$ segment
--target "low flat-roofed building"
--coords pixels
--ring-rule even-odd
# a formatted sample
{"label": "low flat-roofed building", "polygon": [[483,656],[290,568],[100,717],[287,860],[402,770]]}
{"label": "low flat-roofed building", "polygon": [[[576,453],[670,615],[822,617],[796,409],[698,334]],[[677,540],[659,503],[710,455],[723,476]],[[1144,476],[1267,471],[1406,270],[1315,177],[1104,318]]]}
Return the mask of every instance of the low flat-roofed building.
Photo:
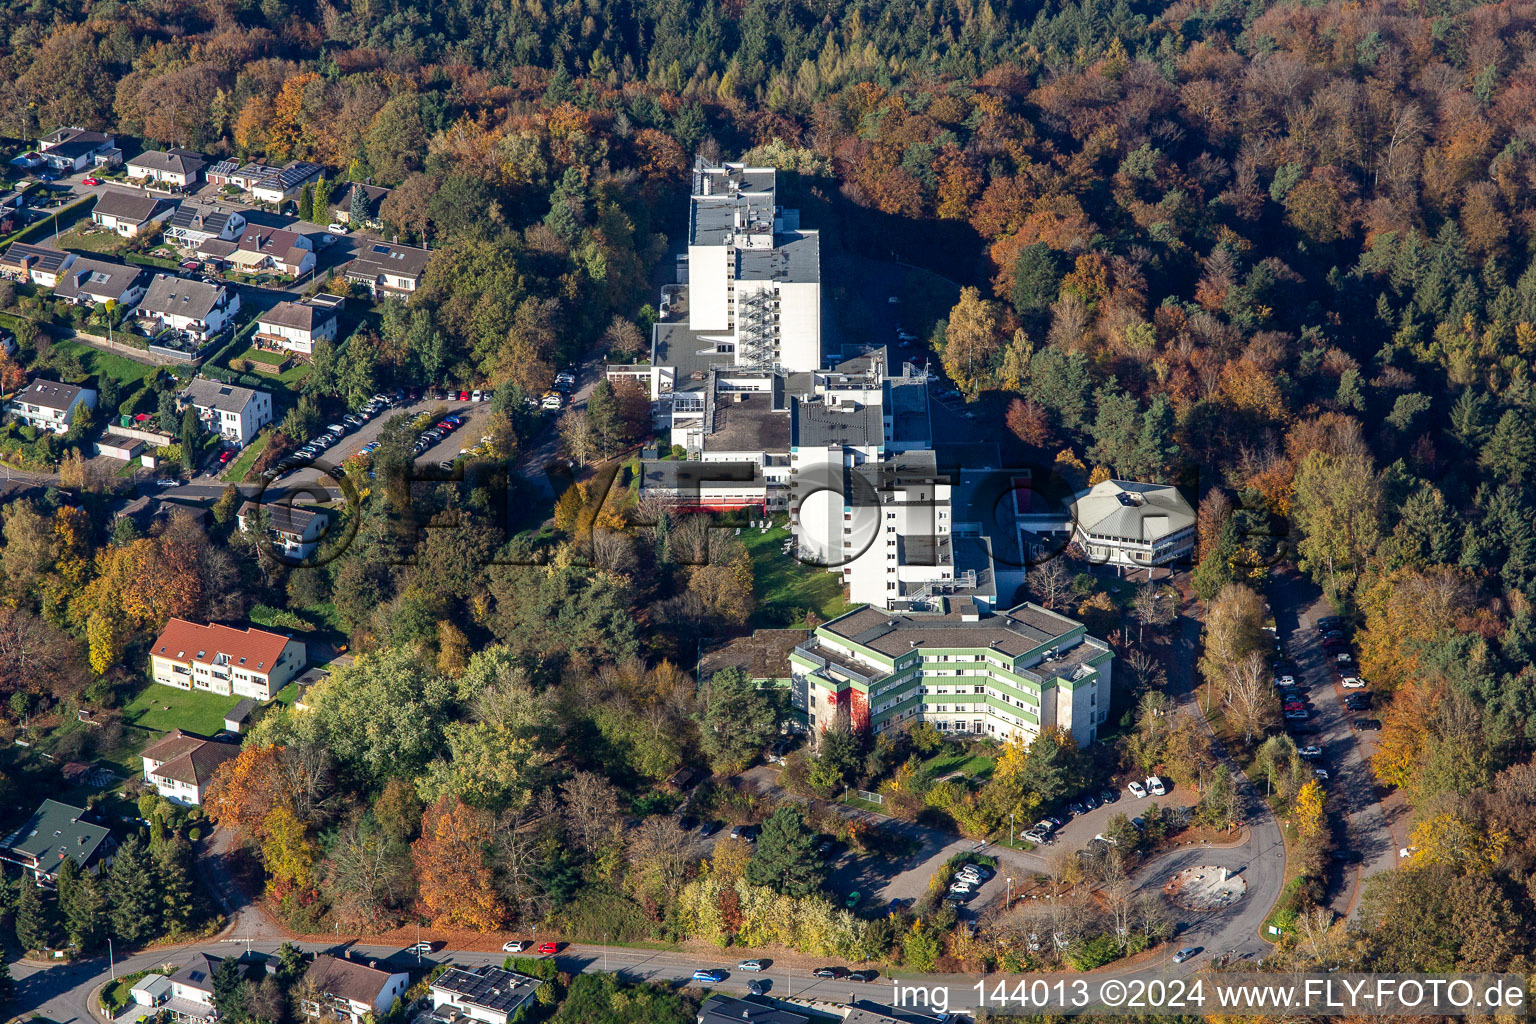
{"label": "low flat-roofed building", "polygon": [[430,989],[434,1010],[437,1016],[451,1018],[447,1010],[485,1024],[506,1024],[518,1009],[533,999],[540,983],[536,978],[488,965],[476,968],[451,968],[433,980]]}

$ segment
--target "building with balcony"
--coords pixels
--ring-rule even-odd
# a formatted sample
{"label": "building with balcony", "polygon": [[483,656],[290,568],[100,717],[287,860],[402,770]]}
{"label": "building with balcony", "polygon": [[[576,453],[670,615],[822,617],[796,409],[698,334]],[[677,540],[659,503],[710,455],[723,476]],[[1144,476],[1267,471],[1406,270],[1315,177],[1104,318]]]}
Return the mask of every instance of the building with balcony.
{"label": "building with balcony", "polygon": [[254,340],[260,345],[284,349],[305,355],[312,355],[317,341],[335,341],[338,333],[339,315],[343,302],[341,297],[317,295],[308,300],[300,302],[286,301],[280,302],[267,312],[258,315]]}
{"label": "building with balcony", "polygon": [[168,999],[160,1005],[159,1009],[166,1011],[177,1024],[211,1024],[219,1018],[214,1003],[214,974],[223,958],[200,952],[192,954],[191,958],[170,977],[170,994]]}
{"label": "building with balcony", "polygon": [[98,395],[95,390],[65,383],[38,378],[16,393],[9,403],[9,410],[18,421],[39,429],[61,434],[67,432],[73,424],[80,409],[96,409]]}
{"label": "building with balcony", "polygon": [[283,635],[254,628],[239,629],[217,624],[201,625],[173,617],[150,648],[150,675],[155,682],[185,690],[198,690],[268,701],[303,670],[308,660],[304,642]]}
{"label": "building with balcony", "polygon": [[1083,746],[1094,741],[1110,707],[1112,652],[1106,642],[1088,635],[1083,624],[1028,602],[1002,612],[988,612],[968,598],[943,599],[931,611],[894,613],[866,606],[822,625],[790,654],[793,700],[804,709],[813,736],[826,728],[840,715],[846,715],[854,728],[878,733],[925,721],[944,733],[1030,742],[1044,730],[1059,726]]}
{"label": "building with balcony", "polygon": [[77,254],[46,246],[17,242],[9,246],[4,255],[0,257],[0,274],[10,280],[30,283],[41,287],[54,288],[58,284],[60,276],[77,258]]}
{"label": "building with balcony", "polygon": [[306,509],[284,502],[258,503],[247,501],[237,511],[237,524],[240,531],[248,534],[257,527],[259,519],[264,518],[268,536],[275,548],[290,558],[301,560],[312,555],[329,522],[326,512],[316,509]]}
{"label": "building with balcony", "polygon": [[164,273],[156,274],[137,310],[137,316],[153,331],[169,329],[181,332],[200,342],[206,342],[224,331],[240,308],[240,300],[237,292],[225,285],[185,279]]}
{"label": "building with balcony", "polygon": [[1150,569],[1171,564],[1190,557],[1195,547],[1196,513],[1175,486],[1119,480],[1105,480],[1076,495],[1070,505],[1070,518],[1073,542],[1090,562],[1123,568]]}
{"label": "building with balcony", "polygon": [[26,821],[0,840],[0,860],[17,865],[40,885],[55,885],[62,860],[69,858],[83,871],[97,873],[112,862],[116,846],[108,828],[91,820],[87,810],[47,798]]}
{"label": "building with balcony", "polygon": [[182,407],[189,405],[195,409],[205,429],[231,443],[243,447],[255,438],[260,429],[272,421],[272,398],[267,392],[227,384],[198,376],[188,383],[179,400]]}
{"label": "building with balcony", "polygon": [[203,803],[208,786],[220,765],[239,756],[239,746],[201,737],[175,729],[140,752],[145,781],[163,797],[184,806],[197,806]]}
{"label": "building with balcony", "polygon": [[164,238],[181,249],[196,250],[205,243],[216,239],[233,243],[243,235],[247,222],[242,212],[215,204],[188,200],[181,203],[168,221]]}
{"label": "building with balcony", "polygon": [[346,265],[345,277],[348,281],[364,285],[375,299],[392,295],[405,299],[419,287],[431,254],[425,249],[384,242],[373,242],[360,248],[352,261]]}
{"label": "building with balcony", "polygon": [[332,1019],[349,1024],[363,1024],[364,1019],[379,1016],[388,1011],[396,1000],[404,995],[409,984],[409,974],[376,967],[376,962],[364,963],[320,953],[304,975],[300,1009],[308,1018]]}

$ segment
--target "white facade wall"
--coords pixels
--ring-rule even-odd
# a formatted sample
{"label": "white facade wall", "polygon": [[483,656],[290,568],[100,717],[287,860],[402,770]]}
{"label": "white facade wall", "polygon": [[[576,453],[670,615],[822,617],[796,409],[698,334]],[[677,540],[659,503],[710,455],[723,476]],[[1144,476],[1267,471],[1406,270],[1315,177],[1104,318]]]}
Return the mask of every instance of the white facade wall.
{"label": "white facade wall", "polygon": [[727,246],[704,246],[690,245],[688,249],[689,257],[689,270],[688,315],[691,329],[727,331],[730,327],[730,294],[728,286],[734,255]]}
{"label": "white facade wall", "polygon": [[810,372],[819,368],[821,359],[820,314],[820,284],[813,282],[786,282],[778,285],[780,300],[779,348],[781,365],[789,372]]}

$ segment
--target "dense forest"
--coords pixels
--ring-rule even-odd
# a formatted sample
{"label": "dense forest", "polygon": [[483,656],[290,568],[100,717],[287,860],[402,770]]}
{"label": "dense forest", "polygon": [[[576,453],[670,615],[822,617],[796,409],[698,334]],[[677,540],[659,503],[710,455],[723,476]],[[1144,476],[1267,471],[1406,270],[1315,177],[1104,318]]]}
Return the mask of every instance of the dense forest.
{"label": "dense forest", "polygon": [[[1526,909],[1536,888],[1536,538],[1535,266],[1536,3],[1509,3],[895,2],[384,0],[36,0],[0,8],[0,132],[22,140],[70,123],[241,158],[316,160],[335,177],[393,186],[381,214],[392,232],[435,249],[421,293],[336,354],[311,385],[317,399],[413,380],[489,381],[505,392],[504,451],[529,431],[516,398],[548,387],[558,365],[598,345],[617,359],[639,356],[653,315],[651,283],[695,153],[775,164],[801,190],[898,233],[887,247],[917,253],[927,237],[971,238],[973,273],[952,310],[923,327],[957,387],[994,410],[1030,457],[1185,484],[1200,504],[1199,595],[1215,604],[1291,559],[1359,626],[1362,673],[1391,699],[1373,772],[1408,799],[1427,855],[1373,881],[1360,929],[1326,955],[1401,969],[1523,969],[1536,941]],[[688,524],[605,522],[575,488],[546,535],[494,566],[488,485],[358,512],[361,542],[323,568],[287,570],[226,547],[235,498],[220,502],[210,543],[184,525],[155,537],[105,536],[67,505],[18,503],[5,508],[6,629],[34,646],[0,648],[0,689],[110,709],[167,614],[236,618],[260,603],[330,611],[359,656],[302,715],[271,715],[248,743],[213,814],[259,848],[273,899],[298,927],[403,922],[412,912],[468,928],[494,929],[560,912],[574,933],[721,935],[751,924],[737,900],[729,928],[698,908],[726,885],[765,908],[768,892],[729,851],[701,871],[657,825],[633,839],[588,823],[647,811],[633,793],[702,754],[717,769],[740,767],[776,729],[779,713],[732,676],[696,692],[681,638],[741,628],[751,616],[748,556]],[[777,936],[818,953],[900,955],[903,937],[807,896]],[[611,393],[593,414],[603,448],[634,439],[644,418]],[[462,522],[408,553],[392,521],[450,512]],[[879,777],[905,749],[849,752],[835,783]],[[582,557],[560,540],[599,518]],[[404,427],[380,460],[407,458]]]}

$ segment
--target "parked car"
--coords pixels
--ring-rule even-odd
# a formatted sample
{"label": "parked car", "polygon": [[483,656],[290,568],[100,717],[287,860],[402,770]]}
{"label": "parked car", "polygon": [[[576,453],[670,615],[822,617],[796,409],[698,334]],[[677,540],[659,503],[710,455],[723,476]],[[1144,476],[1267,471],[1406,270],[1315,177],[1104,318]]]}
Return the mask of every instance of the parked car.
{"label": "parked car", "polygon": [[1049,842],[1050,835],[1037,828],[1024,831],[1020,834],[1020,838],[1026,841],[1039,845],[1043,845]]}
{"label": "parked car", "polygon": [[349,228],[345,225],[337,222],[333,222],[327,225],[326,231],[332,235],[345,235],[349,233]]}
{"label": "parked car", "polygon": [[1341,681],[1341,685],[1347,689],[1358,689],[1365,688],[1368,684],[1361,678],[1354,675],[1345,675]]}
{"label": "parked car", "polygon": [[1276,677],[1275,684],[1278,687],[1294,685],[1296,681],[1293,675],[1285,674]]}
{"label": "parked car", "polygon": [[1114,803],[1118,800],[1118,790],[1111,788],[1106,788],[1101,791],[1100,796],[1101,802],[1106,805]]}
{"label": "parked car", "polygon": [[692,980],[710,983],[718,983],[724,981],[728,976],[728,972],[720,969],[700,969],[693,973]]}
{"label": "parked car", "polygon": [[512,940],[505,943],[502,948],[502,952],[513,953],[518,953],[522,952],[528,948],[529,943],[522,940]]}
{"label": "parked car", "polygon": [[720,823],[713,821],[705,821],[700,830],[700,836],[706,838],[718,831],[720,827]]}
{"label": "parked car", "polygon": [[1284,719],[1291,721],[1305,721],[1310,717],[1310,713],[1304,709],[1299,710],[1288,710],[1284,712]]}
{"label": "parked car", "polygon": [[1100,801],[1095,794],[1089,793],[1082,798],[1082,803],[1088,811],[1092,811],[1100,805]]}
{"label": "parked car", "polygon": [[541,955],[552,955],[556,953],[558,949],[558,943],[554,942],[545,942],[539,946],[537,952]]}
{"label": "parked car", "polygon": [[857,907],[861,901],[863,895],[858,891],[852,891],[845,900],[845,908],[849,909],[853,909]]}
{"label": "parked car", "polygon": [[458,400],[462,402],[468,402],[470,399],[470,392],[467,390],[462,390],[458,392]]}
{"label": "parked car", "polygon": [[758,996],[762,996],[766,991],[766,987],[763,981],[754,979],[749,982],[748,989],[749,995]]}
{"label": "parked car", "polygon": [[1321,748],[1316,745],[1307,745],[1298,749],[1298,755],[1305,759],[1313,759],[1321,756],[1322,752]]}
{"label": "parked car", "polygon": [[1131,781],[1126,787],[1132,795],[1138,799],[1146,798],[1147,794],[1146,788],[1139,781]]}
{"label": "parked car", "polygon": [[1173,963],[1183,963],[1193,958],[1201,951],[1201,947],[1184,947],[1174,954],[1173,959]]}
{"label": "parked car", "polygon": [[1154,775],[1147,778],[1146,783],[1147,790],[1154,796],[1162,796],[1166,795],[1166,788],[1163,782],[1159,776]]}
{"label": "parked car", "polygon": [[218,461],[221,466],[226,465],[236,456],[236,452],[231,448],[220,453]]}
{"label": "parked car", "polygon": [[1314,768],[1314,776],[1320,781],[1329,781],[1329,773],[1327,769],[1321,768]]}
{"label": "parked car", "polygon": [[417,955],[426,955],[433,952],[437,944],[431,941],[424,940],[416,943],[409,947],[405,952]]}
{"label": "parked car", "polygon": [[1289,701],[1283,704],[1283,711],[1302,711],[1306,709],[1306,705],[1298,701]]}
{"label": "parked car", "polygon": [[863,983],[868,983],[877,980],[880,976],[878,970],[869,969],[850,972],[847,980]]}
{"label": "parked car", "polygon": [[817,845],[815,851],[818,856],[825,856],[833,850],[834,846],[834,841],[828,837],[823,837]]}
{"label": "parked car", "polygon": [[738,970],[754,972],[761,972],[767,969],[771,961],[756,959],[742,960],[737,966]]}
{"label": "parked car", "polygon": [[1074,800],[1067,805],[1067,810],[1069,814],[1075,817],[1086,813],[1086,809],[1080,801]]}
{"label": "parked car", "polygon": [[833,966],[826,966],[817,968],[812,971],[813,976],[817,978],[830,979],[839,979],[845,977],[848,973],[845,968]]}
{"label": "parked car", "polygon": [[90,186],[92,187],[101,185],[101,181],[94,177],[88,177],[82,180],[81,184],[85,186]]}

